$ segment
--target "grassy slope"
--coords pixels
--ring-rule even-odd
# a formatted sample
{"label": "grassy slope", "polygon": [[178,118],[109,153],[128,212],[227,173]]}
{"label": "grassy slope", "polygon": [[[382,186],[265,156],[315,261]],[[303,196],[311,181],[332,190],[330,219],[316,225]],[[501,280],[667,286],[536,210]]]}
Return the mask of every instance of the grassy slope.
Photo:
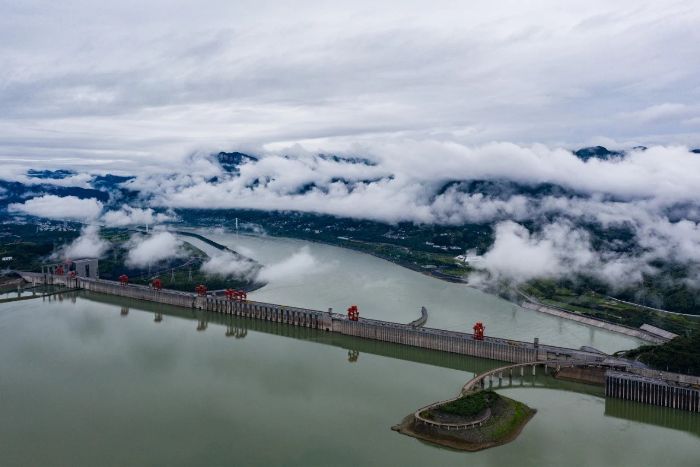
{"label": "grassy slope", "polygon": [[700,375],[700,331],[695,330],[688,336],[680,336],[667,343],[660,345],[648,345],[637,348],[626,353],[628,357],[637,359],[659,370],[698,375]]}

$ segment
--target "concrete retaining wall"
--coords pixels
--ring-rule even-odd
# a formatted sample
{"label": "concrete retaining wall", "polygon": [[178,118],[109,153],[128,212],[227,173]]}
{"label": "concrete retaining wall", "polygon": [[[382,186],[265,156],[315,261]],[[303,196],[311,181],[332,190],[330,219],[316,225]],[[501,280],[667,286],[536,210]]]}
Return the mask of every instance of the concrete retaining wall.
{"label": "concrete retaining wall", "polygon": [[584,316],[564,310],[560,309],[528,302],[524,302],[521,306],[525,308],[567,319],[582,323],[588,325],[600,328],[638,338],[648,342],[657,344],[666,342],[669,340],[657,335],[638,329],[607,322]]}

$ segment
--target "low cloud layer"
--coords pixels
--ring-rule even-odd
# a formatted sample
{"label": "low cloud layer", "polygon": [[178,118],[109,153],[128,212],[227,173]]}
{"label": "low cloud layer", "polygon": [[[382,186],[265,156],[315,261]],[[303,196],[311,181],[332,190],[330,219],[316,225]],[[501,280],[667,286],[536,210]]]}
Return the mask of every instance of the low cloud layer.
{"label": "low cloud layer", "polygon": [[154,203],[166,207],[211,208],[248,208],[270,210],[294,210],[392,222],[406,221],[422,223],[461,224],[467,222],[487,222],[497,219],[518,219],[531,217],[535,211],[554,207],[555,200],[548,206],[536,205],[525,196],[494,197],[481,193],[465,193],[456,185],[439,192],[447,183],[475,180],[511,181],[528,186],[554,184],[569,190],[562,199],[563,203],[573,195],[605,201],[644,203],[656,212],[681,204],[695,204],[700,197],[700,156],[683,147],[653,147],[646,150],[630,150],[624,159],[607,161],[595,159],[584,162],[563,148],[496,143],[473,147],[449,143],[408,141],[401,144],[375,146],[368,150],[374,161],[371,165],[327,160],[305,152],[297,154],[264,154],[260,161],[241,165],[239,173],[231,175],[206,165],[201,166],[203,172],[175,172],[165,175],[139,177],[127,185],[131,188],[150,194]]}
{"label": "low cloud layer", "polygon": [[[186,172],[176,167],[157,175],[139,174],[125,186],[139,193],[139,198],[160,210],[125,205],[105,213],[100,201],[45,195],[9,207],[12,211],[57,218],[96,218],[110,227],[171,221],[173,208],[231,208],[302,211],[392,223],[407,222],[458,226],[471,223],[497,225],[496,240],[485,264],[494,275],[519,280],[545,275],[552,277],[574,272],[594,272],[597,277],[613,283],[636,281],[659,260],[687,264],[700,263],[700,155],[680,146],[658,146],[626,150],[623,158],[581,160],[566,149],[541,145],[530,146],[501,143],[472,146],[433,141],[376,144],[359,155],[340,152],[338,157],[323,156],[298,146],[285,153],[264,152],[228,172],[210,154],[192,154]],[[635,248],[631,250],[612,245],[594,246],[586,226],[594,225],[604,229],[629,230]],[[224,256],[212,258],[203,269],[209,274],[244,275],[246,267]],[[522,225],[536,225],[534,232],[527,232]],[[260,275],[274,274],[274,268],[261,271]]]}
{"label": "low cloud layer", "polygon": [[229,252],[219,252],[210,257],[201,267],[202,272],[211,276],[242,278],[253,281],[266,282],[273,282],[281,279],[293,277],[302,277],[320,266],[307,247],[303,247],[281,261],[260,267],[258,264],[248,259]]}
{"label": "low cloud layer", "polygon": [[63,197],[52,195],[44,195],[27,200],[23,203],[14,203],[7,206],[10,212],[20,213],[40,217],[58,220],[91,221],[97,218],[103,210],[103,204],[99,201],[93,198],[82,199],[74,196],[67,196]]}
{"label": "low cloud layer", "polygon": [[540,232],[533,234],[524,227],[509,220],[497,225],[494,245],[484,256],[482,266],[491,272],[496,279],[505,278],[519,283],[535,278],[550,278],[571,277],[582,273],[593,276],[615,287],[624,287],[641,281],[643,272],[653,272],[646,256],[637,257],[627,254],[595,251],[591,245],[590,239],[586,231],[577,228],[566,222],[553,223],[544,226]]}
{"label": "low cloud layer", "polygon": [[216,276],[225,278],[229,277],[250,279],[254,279],[257,273],[259,268],[257,264],[250,260],[226,251],[216,253],[201,265],[201,271],[210,276]]}
{"label": "low cloud layer", "polygon": [[162,223],[173,219],[173,216],[162,213],[156,213],[152,208],[140,208],[127,205],[123,205],[120,209],[106,212],[100,220],[107,226],[114,227],[120,227],[134,225],[153,225]]}
{"label": "low cloud layer", "polygon": [[89,257],[100,257],[110,248],[110,243],[100,237],[100,228],[94,225],[90,225],[83,228],[79,237],[63,248],[62,253],[63,259],[77,259]]}
{"label": "low cloud layer", "polygon": [[184,256],[183,243],[174,235],[169,232],[157,232],[146,236],[139,234],[134,235],[130,240],[128,246],[129,250],[127,254],[126,263],[129,266],[142,268],[159,262],[167,259],[180,257]]}
{"label": "low cloud layer", "polygon": [[303,247],[289,257],[279,262],[264,266],[258,275],[258,279],[265,282],[272,282],[284,278],[297,277],[301,277],[318,267],[318,263],[315,257],[312,255],[307,247]]}

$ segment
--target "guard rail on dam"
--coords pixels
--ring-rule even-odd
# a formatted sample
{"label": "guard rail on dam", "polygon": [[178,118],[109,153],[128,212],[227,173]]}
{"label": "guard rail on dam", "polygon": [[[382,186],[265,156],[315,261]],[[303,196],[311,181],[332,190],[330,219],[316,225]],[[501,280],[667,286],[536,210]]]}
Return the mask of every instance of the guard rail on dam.
{"label": "guard rail on dam", "polygon": [[567,365],[606,368],[605,389],[606,396],[696,412],[700,411],[700,378],[678,374],[635,368],[600,353],[491,337],[476,341],[471,334],[420,327],[379,320],[362,318],[354,322],[342,314],[252,301],[237,301],[211,295],[201,296],[191,293],[169,290],[160,290],[140,285],[123,285],[114,281],[45,274],[19,272],[26,281],[36,284],[55,284],[74,289],[78,288],[105,294],[248,318],[337,333],[343,335],[410,346],[519,364],[536,365],[560,363],[562,367]]}

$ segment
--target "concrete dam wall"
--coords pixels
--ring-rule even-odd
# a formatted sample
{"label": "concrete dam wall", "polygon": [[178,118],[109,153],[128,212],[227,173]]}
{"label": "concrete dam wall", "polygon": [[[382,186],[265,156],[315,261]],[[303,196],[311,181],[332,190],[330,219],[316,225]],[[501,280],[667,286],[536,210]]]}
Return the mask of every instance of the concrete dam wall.
{"label": "concrete dam wall", "polygon": [[472,334],[420,327],[410,324],[403,324],[364,318],[354,321],[350,320],[343,314],[251,301],[237,301],[211,295],[201,296],[191,293],[163,289],[159,290],[143,285],[123,285],[114,281],[57,275],[21,272],[23,278],[29,282],[55,284],[107,294],[177,306],[276,322],[322,330],[352,336],[483,358],[515,363],[557,359],[571,359],[593,361],[601,361],[605,356],[597,353],[492,337],[476,340]]}
{"label": "concrete dam wall", "polygon": [[[58,275],[19,272],[25,280],[34,284],[48,284],[63,285],[70,289],[82,289],[99,293],[252,319],[329,332],[381,342],[389,342],[412,347],[502,361],[517,364],[539,365],[548,362],[557,362],[563,366],[582,367],[593,367],[605,370],[605,396],[700,413],[700,377],[630,367],[626,368],[624,363],[609,361],[609,356],[596,352],[537,344],[537,339],[532,343],[485,336],[483,340],[474,339],[472,334],[420,327],[414,323],[404,324],[372,319],[360,318],[356,321],[337,313],[252,301],[238,301],[212,295],[201,296],[191,293],[169,290],[158,290],[151,287],[139,285],[123,285],[115,281]],[[427,311],[423,310],[422,318],[427,317]]]}
{"label": "concrete dam wall", "polygon": [[627,372],[607,371],[605,375],[605,395],[608,397],[644,403],[648,404],[694,412],[700,412],[700,390],[698,386],[689,384],[681,386],[660,379],[647,377]]}

